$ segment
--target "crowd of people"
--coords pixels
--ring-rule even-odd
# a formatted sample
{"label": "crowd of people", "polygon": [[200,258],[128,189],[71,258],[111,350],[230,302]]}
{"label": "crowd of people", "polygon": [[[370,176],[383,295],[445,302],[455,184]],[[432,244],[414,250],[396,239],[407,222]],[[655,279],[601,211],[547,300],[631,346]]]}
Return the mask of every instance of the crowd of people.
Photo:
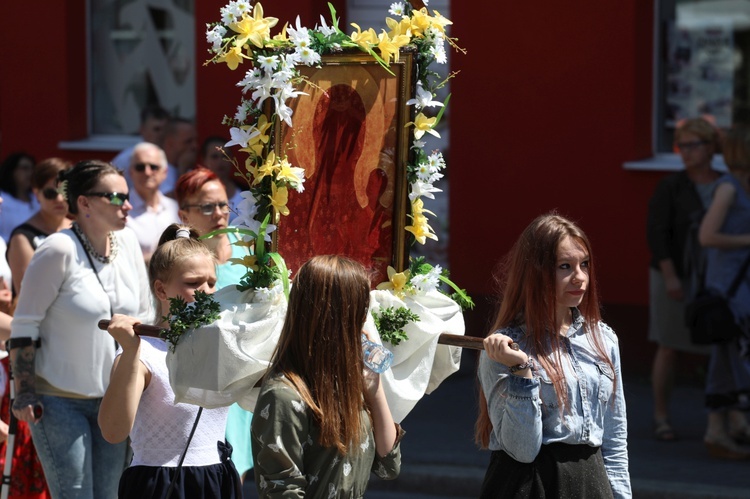
{"label": "crowd of people", "polygon": [[[652,368],[652,382],[654,402],[654,437],[662,441],[673,441],[679,438],[679,431],[672,426],[670,419],[670,394],[675,378],[680,354],[686,352],[707,354],[705,401],[707,423],[704,441],[710,456],[720,459],[749,460],[750,428],[745,413],[750,407],[750,369],[748,341],[750,337],[750,277],[744,262],[750,258],[750,129],[741,125],[722,132],[703,117],[684,120],[675,132],[675,145],[685,169],[663,178],[657,186],[649,205],[647,229],[648,242],[652,257],[650,268],[650,338],[658,344]],[[686,307],[703,288],[725,298],[741,334],[710,343],[699,341],[693,336],[684,319]],[[722,153],[728,171],[724,174],[713,167],[712,162],[717,152]]]}
{"label": "crowd of people", "polygon": [[[0,266],[0,339],[8,343],[0,389],[3,397],[0,439],[9,437],[11,419],[14,429],[9,497],[40,498],[176,497],[215,498],[242,497],[241,482],[253,473],[273,497],[269,471],[284,461],[256,449],[259,466],[254,466],[252,440],[269,445],[279,424],[289,425],[282,417],[257,419],[238,405],[208,410],[187,404],[175,404],[166,363],[167,342],[158,338],[140,338],[133,330],[137,323],[164,325],[170,299],[179,297],[191,303],[197,290],[209,293],[240,282],[247,269],[230,261],[242,259],[250,250],[232,233],[220,233],[206,239],[198,238],[228,226],[244,185],[222,147],[228,140],[214,135],[204,141],[199,162],[194,124],[152,106],[143,111],[139,141],[109,161],[87,160],[72,164],[57,157],[39,161],[25,153],[10,154],[2,165],[0,190],[7,203],[0,210],[1,248],[6,255]],[[320,316],[285,333],[294,342],[304,326],[308,341],[326,327],[337,340],[320,346],[318,355],[330,365],[308,377],[308,357],[299,358],[283,348],[277,351],[275,389],[262,397],[269,402],[285,378],[292,380],[302,402],[316,409],[304,437],[284,431],[298,442],[323,436],[322,445],[306,455],[320,454],[321,465],[370,441],[367,452],[354,452],[334,473],[319,477],[342,492],[364,493],[370,468],[388,478],[398,474],[400,429],[393,421],[377,374],[349,387],[346,399],[337,397],[341,386],[332,386],[327,379],[333,366],[352,379],[363,363],[361,349],[357,349],[369,301],[369,277],[363,266],[343,256],[311,263],[299,270],[296,289],[311,293],[329,293],[329,312],[346,320],[335,324]],[[305,295],[299,290],[291,294],[290,315],[311,314]],[[357,288],[357,316],[353,321],[348,313],[352,290]],[[98,329],[99,319],[111,319],[107,335]],[[301,451],[288,444],[290,457]],[[0,447],[0,469],[7,451]],[[346,469],[351,464],[358,471],[350,476]],[[349,345],[347,352],[339,348],[340,341]],[[330,413],[340,414],[342,418],[329,420]],[[278,400],[279,411],[289,401]]]}
{"label": "crowd of people", "polygon": [[[9,418],[16,420],[10,497],[242,497],[241,482],[252,473],[261,496],[362,497],[371,472],[387,480],[399,474],[402,431],[391,415],[378,375],[363,369],[360,338],[369,303],[370,278],[362,265],[342,256],[315,256],[296,271],[281,336],[259,395],[255,417],[237,405],[213,410],[175,403],[166,364],[167,344],[160,338],[140,338],[134,331],[138,323],[166,325],[164,315],[173,297],[192,302],[196,291],[210,293],[239,282],[246,269],[233,263],[249,252],[227,228],[243,188],[221,148],[226,139],[209,136],[199,154],[194,124],[154,107],[143,111],[139,142],[108,161],[88,160],[73,164],[56,157],[37,162],[27,153],[11,153],[0,166],[0,247],[7,256],[0,263],[0,339],[9,342],[0,388],[4,387],[0,437],[9,435]],[[480,407],[476,428],[477,445],[492,451],[481,497],[530,497],[553,496],[630,497],[625,403],[617,335],[602,320],[591,243],[581,227],[557,213],[535,218],[519,237],[501,269],[499,309],[479,360]],[[750,254],[750,131],[739,126],[723,134],[702,118],[683,122],[674,136],[685,169],[660,181],[649,206],[647,233],[652,256],[650,275],[650,338],[659,344],[653,364],[654,436],[663,442],[679,438],[670,421],[670,393],[680,352],[710,354],[706,382],[706,447],[714,458],[749,459],[750,427],[743,411],[750,407],[750,281],[745,277],[729,302],[744,335],[708,346],[695,344],[683,320],[685,304],[696,292],[695,267],[703,268],[699,284],[725,295]],[[729,173],[712,168],[712,158],[721,150]],[[96,326],[102,318],[111,319],[107,336]]]}
{"label": "crowd of people", "polygon": [[[115,367],[123,354],[131,360],[132,351],[98,331],[97,323],[100,318],[118,317],[112,335],[120,339],[123,319],[155,324],[162,318],[163,284],[177,275],[168,261],[169,275],[156,275],[156,289],[146,270],[163,243],[159,241],[179,223],[185,223],[194,237],[228,226],[232,210],[241,199],[242,182],[220,148],[229,140],[214,135],[204,141],[199,160],[196,130],[190,121],[171,115],[157,106],[142,111],[139,141],[107,162],[95,160],[73,163],[54,157],[38,161],[25,151],[8,155],[0,167],[0,249],[6,257],[0,263],[0,340],[7,341],[12,356],[4,358],[0,389],[3,397],[0,440],[9,435],[11,380],[15,383],[12,477],[10,497],[70,497],[115,497],[125,464],[151,462],[142,430],[136,445],[134,435],[125,430],[125,438],[114,439],[100,406],[111,409],[116,399],[114,414],[123,416],[120,405],[123,390],[109,396],[110,380],[123,375]],[[220,455],[232,457],[232,471],[243,479],[253,467],[250,437],[252,414],[235,404],[216,423],[211,438],[218,434],[229,443]],[[198,243],[213,266],[211,290],[238,283],[246,269],[227,260],[247,253],[248,248],[231,245],[237,238],[225,234]],[[157,370],[160,354],[149,351],[149,357],[140,360],[148,369],[146,386],[167,368]],[[175,254],[161,249],[161,265]],[[124,497],[146,497],[129,488]],[[4,464],[6,450],[0,448],[0,469]],[[192,467],[196,459],[191,454],[184,465]]]}

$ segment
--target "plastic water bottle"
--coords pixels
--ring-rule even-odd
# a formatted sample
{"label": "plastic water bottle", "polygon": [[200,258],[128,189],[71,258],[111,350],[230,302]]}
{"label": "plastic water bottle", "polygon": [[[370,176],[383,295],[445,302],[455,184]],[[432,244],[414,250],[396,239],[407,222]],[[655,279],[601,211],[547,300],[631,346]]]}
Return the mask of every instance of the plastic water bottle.
{"label": "plastic water bottle", "polygon": [[362,342],[364,363],[367,368],[376,373],[381,374],[391,367],[393,359],[393,353],[382,345],[370,341],[365,334],[362,334]]}

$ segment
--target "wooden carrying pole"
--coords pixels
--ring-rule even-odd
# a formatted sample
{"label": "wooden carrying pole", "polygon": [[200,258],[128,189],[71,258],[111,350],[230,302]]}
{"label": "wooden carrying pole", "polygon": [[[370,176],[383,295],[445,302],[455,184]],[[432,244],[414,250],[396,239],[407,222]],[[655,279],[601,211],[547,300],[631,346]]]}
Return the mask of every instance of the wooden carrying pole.
{"label": "wooden carrying pole", "polygon": [[[465,348],[476,350],[483,350],[483,339],[469,336],[441,333],[437,342],[440,344]],[[155,337],[159,337],[164,328],[156,326],[143,324],[137,324],[134,328],[135,332],[140,336]],[[98,327],[103,330],[107,330],[110,320],[99,320]]]}

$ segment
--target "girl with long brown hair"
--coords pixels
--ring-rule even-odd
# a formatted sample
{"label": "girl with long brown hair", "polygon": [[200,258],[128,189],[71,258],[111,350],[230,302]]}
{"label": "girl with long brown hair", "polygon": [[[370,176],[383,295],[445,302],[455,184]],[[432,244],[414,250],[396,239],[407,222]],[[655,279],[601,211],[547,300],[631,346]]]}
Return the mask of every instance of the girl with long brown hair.
{"label": "girl with long brown hair", "polygon": [[621,379],[618,341],[613,331],[601,321],[591,246],[584,232],[572,222],[554,213],[537,217],[522,233],[505,263],[500,309],[479,360],[480,410],[476,431],[477,442],[493,451],[482,489],[481,498],[592,497],[631,497],[628,469],[626,412]]}
{"label": "girl with long brown hair", "polygon": [[400,471],[400,440],[403,433],[392,417],[378,375],[364,370],[361,336],[369,305],[369,278],[364,268],[357,262],[341,256],[316,256],[301,266],[294,280],[284,325],[268,374],[261,389],[252,424],[252,441],[256,483],[261,498],[297,493],[306,497],[363,497],[371,471],[383,479],[394,479]]}

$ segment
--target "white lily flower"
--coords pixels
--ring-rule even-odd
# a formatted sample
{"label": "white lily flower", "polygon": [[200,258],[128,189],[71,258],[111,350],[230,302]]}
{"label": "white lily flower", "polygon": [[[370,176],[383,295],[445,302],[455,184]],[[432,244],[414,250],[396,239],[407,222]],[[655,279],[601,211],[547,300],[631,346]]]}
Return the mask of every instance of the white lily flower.
{"label": "white lily flower", "polygon": [[336,32],[334,28],[328,26],[323,16],[324,15],[320,15],[321,26],[316,26],[316,30],[323,34],[324,36],[328,37],[332,35]]}
{"label": "white lily flower", "polygon": [[260,69],[254,68],[247,71],[244,78],[235,85],[242,88],[242,92],[246,93],[250,90],[254,89],[262,76]]}
{"label": "white lily flower", "polygon": [[278,117],[286,123],[289,127],[293,127],[291,118],[293,113],[293,109],[288,106],[285,103],[281,102],[274,97],[276,104],[276,113]]}
{"label": "white lily flower", "polygon": [[429,107],[443,107],[444,104],[439,101],[432,101],[433,95],[430,91],[423,88],[422,84],[419,81],[416,88],[416,97],[407,101],[406,105],[411,105],[416,104],[416,109],[421,109]]}
{"label": "white lily flower", "polygon": [[236,210],[238,215],[233,221],[233,225],[241,226],[247,226],[247,220],[253,220],[257,213],[257,200],[250,191],[241,191],[240,195],[242,199],[237,205]]}
{"label": "white lily flower", "polygon": [[255,90],[251,96],[251,98],[256,102],[256,106],[260,108],[265,99],[272,96],[273,80],[271,75],[267,73],[263,73],[265,74],[256,82],[255,86]]}
{"label": "white lily flower", "polygon": [[302,46],[309,46],[310,40],[308,29],[301,26],[300,18],[301,17],[297,16],[296,21],[296,28],[292,27],[287,27],[287,35],[290,41],[297,47]]}
{"label": "white lily flower", "polygon": [[230,134],[231,140],[226,143],[224,147],[230,147],[235,145],[239,145],[243,148],[247,148],[249,140],[250,140],[261,133],[253,126],[246,130],[241,128],[236,127],[232,127],[230,130]]}
{"label": "white lily flower", "polygon": [[434,193],[439,192],[444,192],[440,189],[435,187],[431,184],[419,180],[411,185],[411,192],[409,193],[409,197],[410,201],[414,201],[417,197],[424,197],[432,199],[435,199]]}

